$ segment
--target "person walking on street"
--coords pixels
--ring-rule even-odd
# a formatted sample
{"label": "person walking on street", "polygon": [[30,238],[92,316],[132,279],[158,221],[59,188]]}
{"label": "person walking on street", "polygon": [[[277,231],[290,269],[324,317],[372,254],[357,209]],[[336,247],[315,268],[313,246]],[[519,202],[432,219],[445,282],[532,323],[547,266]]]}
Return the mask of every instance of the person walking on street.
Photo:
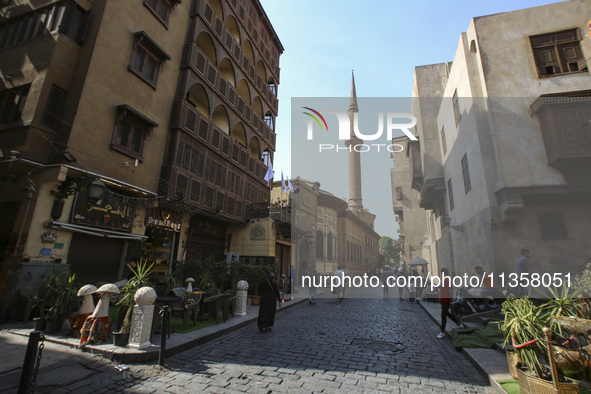
{"label": "person walking on street", "polygon": [[529,290],[527,286],[521,286],[521,281],[522,277],[525,278],[530,279],[529,275],[530,276],[533,272],[531,265],[530,258],[530,251],[527,249],[521,249],[521,257],[517,260],[516,270],[517,278],[519,285],[515,289],[517,293],[516,296],[518,297],[522,297],[525,295],[529,295]]}
{"label": "person walking on street", "polygon": [[280,294],[280,299],[283,301],[285,299],[285,295],[287,288],[288,284],[287,282],[286,275],[284,274],[282,274],[280,278],[278,286]]}
{"label": "person walking on street", "polygon": [[[315,283],[314,279],[319,277],[317,273],[311,273],[313,274],[309,275],[311,279],[310,281],[310,285],[308,289],[308,293],[309,305],[316,304],[316,300],[317,288],[315,285]],[[320,282],[315,282],[318,283]]]}
{"label": "person walking on street", "polygon": [[440,289],[441,318],[441,325],[440,332],[437,336],[438,339],[443,339],[445,336],[445,329],[447,321],[447,317],[453,320],[456,325],[460,324],[458,319],[453,315],[449,311],[451,300],[453,296],[453,291],[451,285],[451,279],[449,276],[448,270],[446,268],[442,268],[441,271],[442,281]]}
{"label": "person walking on street", "polygon": [[338,286],[336,286],[336,291],[338,299],[338,302],[341,303],[344,297],[345,287],[345,271],[342,267],[338,267],[333,276],[339,279],[335,279],[335,283],[338,283]]}
{"label": "person walking on street", "polygon": [[[399,268],[397,272],[397,277],[405,277],[407,273],[405,272],[407,271],[406,267],[406,263],[403,263]],[[399,299],[402,299],[404,288],[404,286],[398,286],[399,290]],[[397,281],[397,285],[399,283],[398,279]]]}
{"label": "person walking on street", "polygon": [[277,284],[274,279],[275,275],[272,271],[266,280],[263,280],[259,285],[260,302],[258,319],[257,323],[260,332],[270,331],[274,324],[276,309],[276,302],[279,301],[279,307],[282,307],[282,300],[280,300],[280,296]]}

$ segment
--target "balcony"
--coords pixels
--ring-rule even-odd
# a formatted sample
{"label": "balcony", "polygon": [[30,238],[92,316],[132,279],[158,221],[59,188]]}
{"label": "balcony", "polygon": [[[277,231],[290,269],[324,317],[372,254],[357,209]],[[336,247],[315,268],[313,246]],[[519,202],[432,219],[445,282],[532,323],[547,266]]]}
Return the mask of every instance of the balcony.
{"label": "balcony", "polygon": [[425,180],[423,188],[419,195],[419,199],[418,203],[420,207],[425,209],[432,210],[436,209],[439,205],[444,197],[446,190],[445,181],[443,177],[442,177]]}
{"label": "balcony", "polygon": [[231,84],[224,78],[222,74],[200,49],[195,43],[190,43],[186,51],[183,66],[188,66],[197,74],[201,76],[206,83],[223,98],[228,105],[241,117],[245,124],[249,125],[255,130],[262,139],[266,140],[270,146],[274,151],[276,135],[274,131],[270,129],[266,122],[257,115],[251,108],[250,103],[246,103]]}
{"label": "balcony", "polygon": [[413,189],[420,193],[423,188],[423,174],[421,161],[420,150],[420,146],[418,141],[409,141],[408,146],[408,152],[410,165],[411,187]]}
{"label": "balcony", "polygon": [[[275,93],[271,90],[267,84],[256,72],[254,66],[245,54],[241,47],[234,39],[224,23],[218,17],[206,1],[199,1],[193,3],[192,15],[200,15],[215,35],[223,45],[252,84],[259,90],[261,97],[266,98],[272,109],[277,113],[278,101]],[[274,80],[279,82],[279,70],[278,63],[267,50],[264,55],[260,53],[261,57],[267,64],[267,68],[272,71]],[[255,48],[261,47],[255,39],[249,37],[249,40],[254,43]],[[242,14],[236,13],[245,26],[244,16],[239,16]]]}
{"label": "balcony", "polygon": [[591,92],[585,92],[576,96],[563,96],[539,97],[529,107],[530,116],[539,121],[547,158],[547,164],[559,170],[569,183],[591,182],[591,177],[587,169],[591,167]]}

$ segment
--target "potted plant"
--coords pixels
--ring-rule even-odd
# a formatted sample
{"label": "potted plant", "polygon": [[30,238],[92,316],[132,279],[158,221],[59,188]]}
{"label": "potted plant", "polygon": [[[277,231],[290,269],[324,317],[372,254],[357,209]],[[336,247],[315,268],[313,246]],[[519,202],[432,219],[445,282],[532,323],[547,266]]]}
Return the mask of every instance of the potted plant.
{"label": "potted plant", "polygon": [[70,272],[54,268],[51,274],[44,278],[40,285],[37,299],[36,308],[39,312],[41,320],[46,320],[47,324],[47,333],[55,333],[61,328],[66,318],[78,308],[77,290],[75,284],[75,274],[71,274]]}
{"label": "potted plant", "polygon": [[[562,334],[562,329],[558,327],[553,320],[565,313],[571,313],[575,305],[564,296],[568,294],[555,292],[551,292],[554,297],[541,306],[535,306],[528,297],[522,298],[509,297],[503,304],[502,312],[506,315],[500,327],[505,336],[504,345],[511,344],[515,348],[511,352],[518,355],[522,367],[517,366],[516,373],[520,386],[525,393],[536,389],[532,387],[546,388],[555,386],[565,390],[572,390],[577,388],[577,384],[567,383],[559,383],[558,370],[556,360],[570,361],[567,351],[559,348],[555,349],[551,342],[551,334],[552,330],[546,327],[553,327]],[[550,371],[542,365],[541,359],[545,359],[551,366]],[[512,356],[508,355],[509,368],[512,364]]]}
{"label": "potted plant", "polygon": [[142,287],[148,286],[152,287],[149,277],[152,273],[153,267],[153,263],[149,265],[147,259],[143,261],[139,261],[136,267],[134,268],[128,265],[133,275],[121,290],[120,300],[116,303],[120,306],[120,311],[119,316],[124,316],[123,320],[120,324],[120,328],[118,332],[113,332],[114,344],[117,346],[126,346],[128,342],[133,308],[135,302],[134,298],[136,291]]}

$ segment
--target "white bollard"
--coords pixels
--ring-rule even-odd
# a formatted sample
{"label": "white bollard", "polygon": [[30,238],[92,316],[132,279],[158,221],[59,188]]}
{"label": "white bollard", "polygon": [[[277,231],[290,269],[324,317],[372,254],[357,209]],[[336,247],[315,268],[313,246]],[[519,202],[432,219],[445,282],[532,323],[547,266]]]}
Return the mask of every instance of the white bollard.
{"label": "white bollard", "polygon": [[246,316],[247,295],[247,291],[249,287],[248,282],[242,280],[237,283],[236,306],[235,315],[240,316]]}
{"label": "white bollard", "polygon": [[150,287],[142,287],[135,293],[134,298],[136,305],[134,305],[132,321],[131,322],[130,336],[128,346],[132,348],[142,349],[151,346],[150,337],[154,312],[154,305],[157,295],[154,289]]}

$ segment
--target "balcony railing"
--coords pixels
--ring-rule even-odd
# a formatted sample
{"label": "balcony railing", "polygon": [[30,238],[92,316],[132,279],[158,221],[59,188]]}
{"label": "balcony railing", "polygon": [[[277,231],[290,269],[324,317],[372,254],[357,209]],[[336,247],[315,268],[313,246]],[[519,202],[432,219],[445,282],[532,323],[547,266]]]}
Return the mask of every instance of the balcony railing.
{"label": "balcony railing", "polygon": [[202,77],[210,87],[216,91],[237,114],[239,114],[246,124],[251,125],[253,129],[257,131],[258,135],[265,140],[271,147],[274,151],[276,137],[274,131],[270,129],[266,122],[257,115],[251,108],[250,104],[246,104],[235,89],[195,43],[190,43],[186,55],[185,60],[194,72]]}
{"label": "balcony railing", "polygon": [[444,178],[440,177],[425,180],[423,188],[420,194],[418,203],[421,208],[433,210],[440,204],[445,194],[446,189],[445,182]]}
{"label": "balcony railing", "polygon": [[267,171],[268,167],[257,158],[252,156],[244,147],[234,140],[227,134],[212,123],[195,108],[185,100],[177,100],[173,104],[170,126],[172,128],[179,128],[190,134],[209,148],[214,150],[246,172],[252,175],[257,181],[266,185],[266,181],[263,179]]}
{"label": "balcony railing", "polygon": [[552,166],[560,170],[567,179],[588,177],[586,169],[591,163],[591,92],[584,95],[565,97],[561,96],[553,97],[540,97],[533,102],[529,109],[530,116],[540,121],[540,128],[545,147],[548,165]]}
{"label": "balcony railing", "polygon": [[[218,17],[206,0],[202,0],[194,3],[194,7],[193,14],[200,15],[234,59],[239,66],[250,81],[256,87],[263,98],[265,98],[273,110],[277,113],[278,101],[276,96],[267,83],[256,72],[253,64],[236,41],[224,23]],[[260,56],[267,64],[268,69],[273,71],[275,81],[278,82],[279,78],[279,70],[277,62],[272,60],[267,50],[266,56]]]}

